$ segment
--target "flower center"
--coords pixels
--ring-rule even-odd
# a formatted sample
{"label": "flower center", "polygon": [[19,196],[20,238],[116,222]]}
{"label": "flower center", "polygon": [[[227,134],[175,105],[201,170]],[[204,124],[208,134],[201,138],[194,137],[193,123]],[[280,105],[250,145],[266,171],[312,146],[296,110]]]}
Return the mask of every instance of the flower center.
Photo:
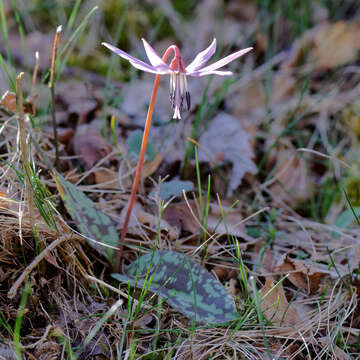
{"label": "flower center", "polygon": [[185,66],[180,54],[180,49],[174,45],[169,48],[174,52],[174,57],[171,62],[169,66],[174,71],[170,75],[170,102],[174,111],[173,118],[178,119],[182,119],[180,114],[182,110],[184,99],[184,94],[186,100],[187,106],[187,110],[190,110],[190,94],[188,90],[186,75]]}

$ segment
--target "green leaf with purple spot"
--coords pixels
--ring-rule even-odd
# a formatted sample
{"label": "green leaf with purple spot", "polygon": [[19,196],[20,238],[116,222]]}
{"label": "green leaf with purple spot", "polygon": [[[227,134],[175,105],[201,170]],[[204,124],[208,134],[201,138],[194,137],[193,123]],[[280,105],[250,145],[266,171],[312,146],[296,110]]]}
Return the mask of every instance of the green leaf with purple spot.
{"label": "green leaf with purple spot", "polygon": [[80,190],[58,173],[56,173],[55,177],[58,189],[65,204],[67,210],[73,219],[82,235],[93,240],[88,240],[89,245],[96,249],[101,254],[106,257],[111,264],[113,264],[115,259],[114,254],[115,250],[107,246],[118,247],[118,236],[114,221],[100,210],[96,208],[95,204]]}
{"label": "green leaf with purple spot", "polygon": [[151,279],[149,290],[165,299],[166,302],[189,318],[201,323],[215,323],[219,324],[238,319],[239,317],[236,311],[234,300],[227,292],[223,285],[198,264],[183,254],[171,251],[156,251],[156,252],[142,256],[126,267],[126,275],[122,274],[112,274],[113,277],[123,283],[128,283],[141,289],[144,285],[147,273],[149,281]]}

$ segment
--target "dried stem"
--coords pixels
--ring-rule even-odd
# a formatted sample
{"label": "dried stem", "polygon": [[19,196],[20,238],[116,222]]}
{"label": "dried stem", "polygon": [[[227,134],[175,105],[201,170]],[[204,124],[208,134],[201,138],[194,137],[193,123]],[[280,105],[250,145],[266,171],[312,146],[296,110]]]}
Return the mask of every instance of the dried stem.
{"label": "dried stem", "polygon": [[19,287],[35,267],[47,256],[49,252],[53,250],[64,241],[66,240],[70,240],[71,239],[71,235],[66,234],[58,238],[54,241],[45,249],[38,255],[33,259],[33,260],[26,268],[12,286],[7,295],[10,299],[15,297],[16,294]]}
{"label": "dried stem", "polygon": [[16,108],[18,124],[20,145],[20,149],[22,160],[24,172],[25,188],[25,197],[28,203],[29,217],[32,230],[34,229],[34,206],[33,195],[31,185],[31,174],[29,166],[29,158],[26,143],[26,134],[24,114],[24,109],[22,89],[22,80],[24,76],[23,71],[16,77]]}
{"label": "dried stem", "polygon": [[[137,191],[141,176],[141,172],[145,156],[150,127],[156,98],[157,91],[161,75],[157,74],[155,78],[154,84],[150,101],[143,135],[140,153],[135,178],[133,184],[125,218],[124,225],[122,231],[117,253],[115,267],[115,272],[120,272],[120,263],[122,255],[123,250],[123,246],[125,239],[130,218]],[[166,61],[171,52],[174,51],[173,47],[169,47],[163,56],[163,60]]]}
{"label": "dried stem", "polygon": [[37,77],[39,66],[39,53],[37,50],[35,53],[35,65],[32,78],[32,87],[31,92],[33,96],[34,92]]}
{"label": "dried stem", "polygon": [[55,153],[55,167],[58,171],[59,160],[58,138],[56,122],[55,105],[55,81],[54,83],[55,76],[55,67],[57,55],[57,51],[58,45],[60,38],[60,34],[62,30],[62,26],[58,26],[55,36],[53,46],[52,55],[51,70],[49,86],[50,90],[51,100],[51,108],[53,128],[54,135]]}

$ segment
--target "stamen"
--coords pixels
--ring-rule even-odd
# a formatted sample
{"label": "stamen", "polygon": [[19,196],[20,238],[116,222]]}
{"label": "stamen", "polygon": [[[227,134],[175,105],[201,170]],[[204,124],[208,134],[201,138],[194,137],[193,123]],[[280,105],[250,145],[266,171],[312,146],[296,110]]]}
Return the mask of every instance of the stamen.
{"label": "stamen", "polygon": [[183,94],[184,93],[185,81],[185,77],[184,75],[180,75],[180,94]]}
{"label": "stamen", "polygon": [[186,91],[186,97],[187,109],[189,112],[191,105],[190,92]]}
{"label": "stamen", "polygon": [[181,112],[182,110],[184,98],[183,94],[182,96],[181,94],[180,107]]}

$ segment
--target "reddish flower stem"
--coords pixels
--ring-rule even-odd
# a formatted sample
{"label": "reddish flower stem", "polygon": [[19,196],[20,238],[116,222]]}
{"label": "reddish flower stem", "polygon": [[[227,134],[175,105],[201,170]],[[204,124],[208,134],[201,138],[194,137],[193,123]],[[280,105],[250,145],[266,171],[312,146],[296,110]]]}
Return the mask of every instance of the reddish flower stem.
{"label": "reddish flower stem", "polygon": [[[138,187],[141,177],[141,173],[144,161],[149,133],[155,102],[160,79],[161,75],[157,74],[154,83],[151,97],[147,114],[143,135],[140,153],[135,176],[128,205],[124,223],[118,247],[116,258],[115,269],[114,267],[115,272],[120,272],[120,263],[123,251],[123,244],[125,243],[125,239],[130,218]],[[172,51],[175,53],[175,58],[177,55],[177,50],[175,46],[170,46],[163,55],[163,59],[165,62]]]}

